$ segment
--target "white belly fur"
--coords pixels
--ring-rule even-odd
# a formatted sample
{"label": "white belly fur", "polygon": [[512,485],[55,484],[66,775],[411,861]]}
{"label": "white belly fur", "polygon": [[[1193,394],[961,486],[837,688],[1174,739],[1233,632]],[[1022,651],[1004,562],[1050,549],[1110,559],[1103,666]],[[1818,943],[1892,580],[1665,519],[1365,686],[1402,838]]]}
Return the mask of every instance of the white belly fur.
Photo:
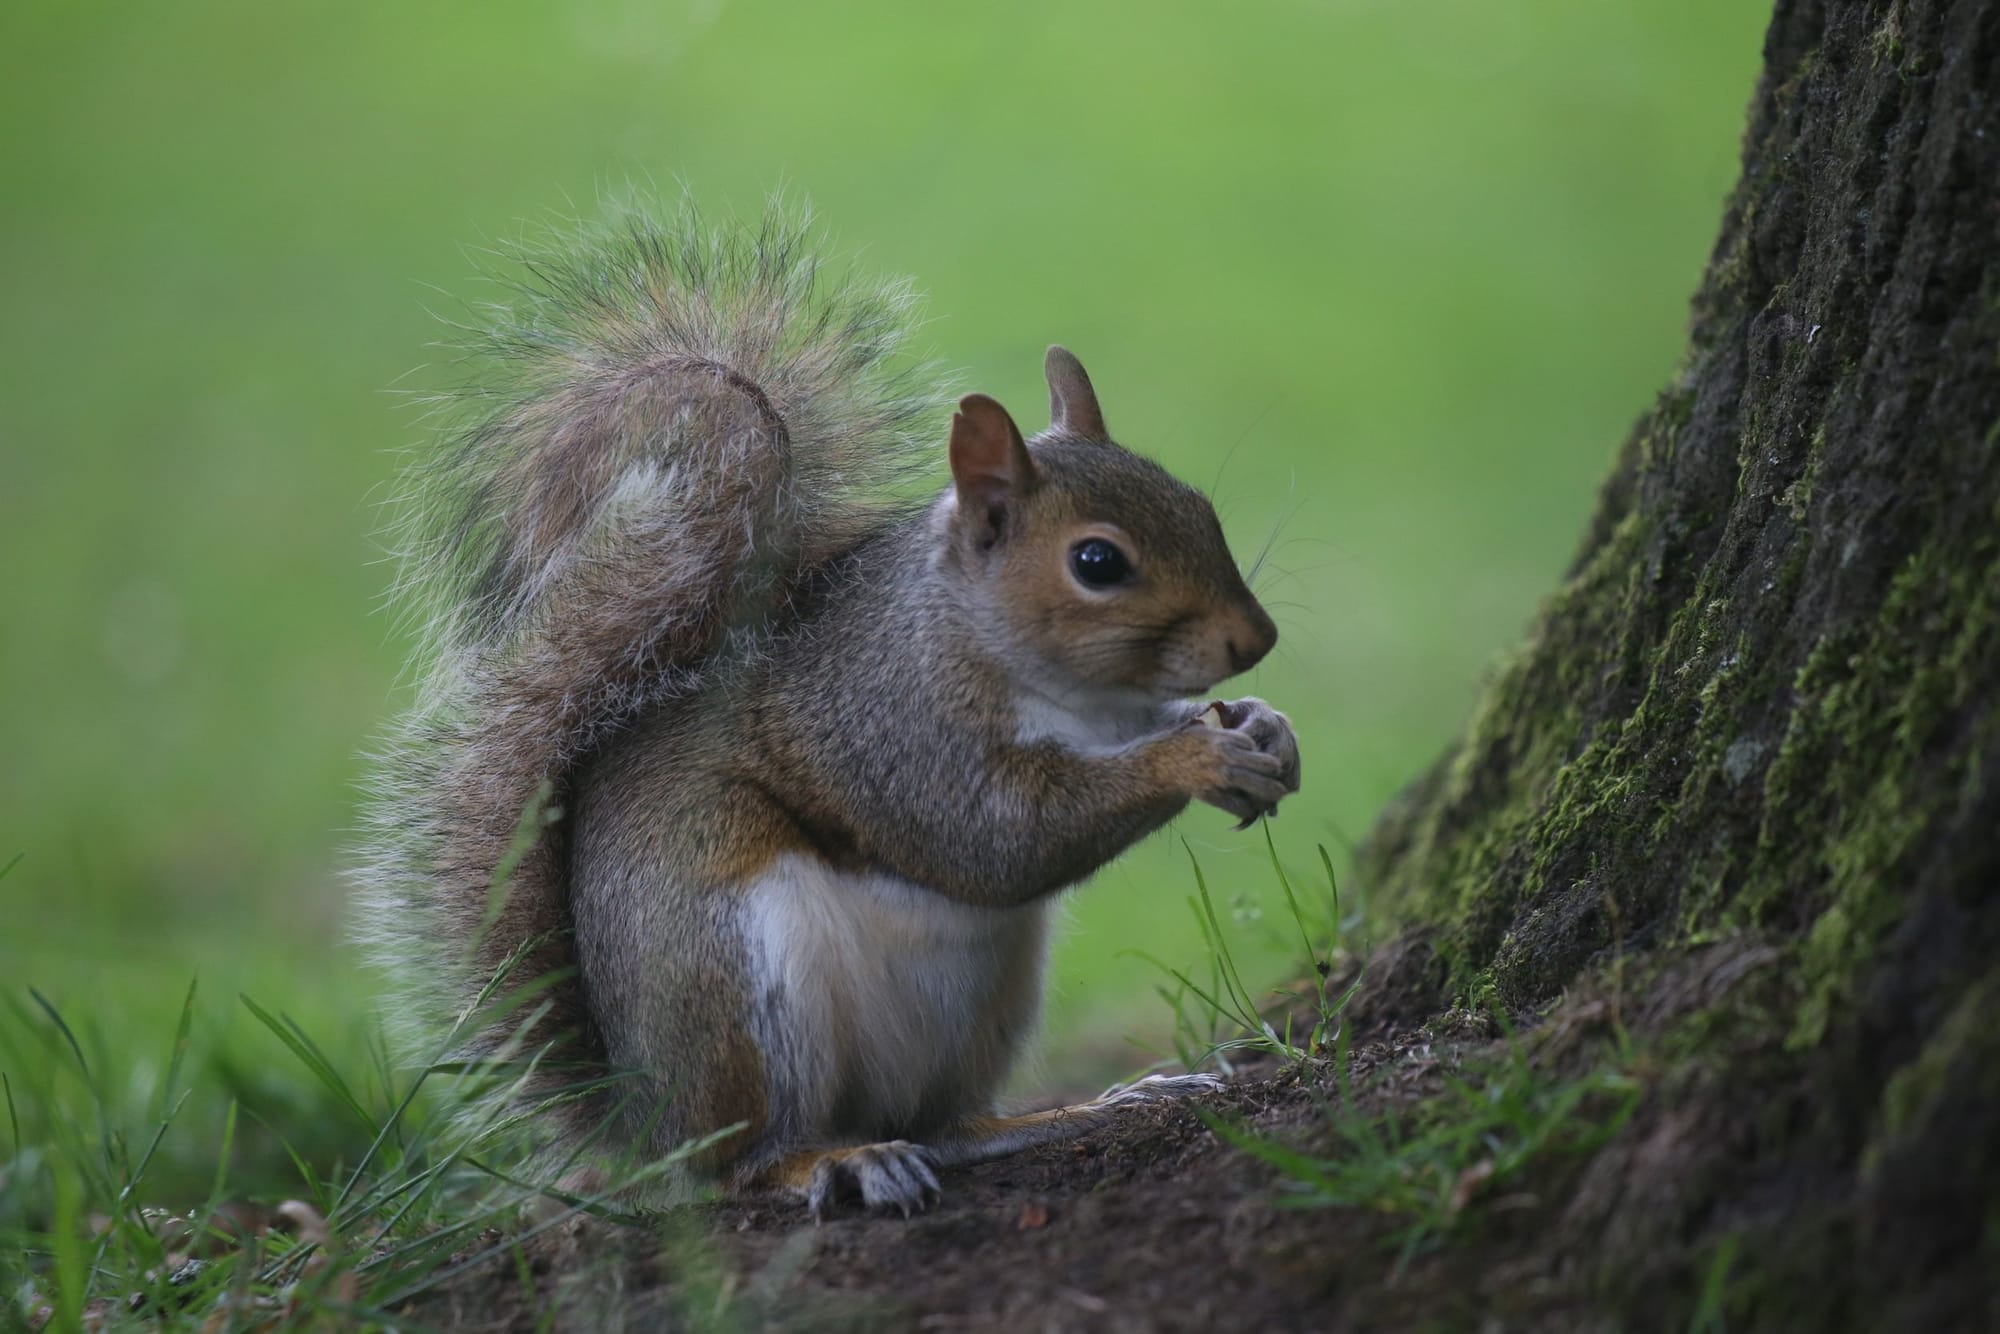
{"label": "white belly fur", "polygon": [[921,1135],[959,1115],[985,1112],[1013,1057],[1032,1030],[1039,1006],[1048,904],[1002,909],[969,906],[891,876],[838,872],[812,857],[792,854],[781,858],[747,890],[740,921],[746,953],[760,993],[752,1028],[766,1064],[772,1129],[788,1139],[864,1139]]}

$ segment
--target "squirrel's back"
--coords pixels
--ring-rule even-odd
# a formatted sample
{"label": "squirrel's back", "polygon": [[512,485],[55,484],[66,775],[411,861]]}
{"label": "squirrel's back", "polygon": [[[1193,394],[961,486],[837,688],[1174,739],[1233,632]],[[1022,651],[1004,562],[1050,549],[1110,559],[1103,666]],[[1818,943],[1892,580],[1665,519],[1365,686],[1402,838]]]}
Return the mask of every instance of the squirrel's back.
{"label": "squirrel's back", "polygon": [[578,986],[568,920],[562,809],[573,775],[606,738],[653,704],[690,688],[734,632],[782,625],[788,598],[806,572],[898,513],[890,492],[923,458],[914,426],[941,403],[920,369],[894,363],[914,316],[906,287],[827,280],[807,221],[774,211],[757,228],[711,229],[686,207],[669,225],[636,208],[593,232],[520,253],[512,301],[486,308],[471,344],[481,377],[446,400],[458,427],[404,479],[401,605],[421,631],[414,702],[372,767],[361,867],[361,935],[401,988],[396,1009],[408,1054],[427,1061],[515,1051],[536,1059],[527,1092],[544,1094],[598,1074],[602,1054]]}

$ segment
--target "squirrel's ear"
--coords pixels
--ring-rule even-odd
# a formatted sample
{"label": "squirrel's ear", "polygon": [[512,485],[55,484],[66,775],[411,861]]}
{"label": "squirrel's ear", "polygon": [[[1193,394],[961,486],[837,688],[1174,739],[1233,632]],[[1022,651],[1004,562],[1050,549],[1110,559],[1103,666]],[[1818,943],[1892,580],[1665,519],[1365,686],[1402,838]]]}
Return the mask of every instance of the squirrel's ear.
{"label": "squirrel's ear", "polygon": [[950,426],[949,458],[961,515],[989,528],[988,540],[999,537],[1008,503],[1031,492],[1037,481],[1035,469],[1019,430],[1005,409],[995,400],[981,393],[964,396]]}
{"label": "squirrel's ear", "polygon": [[1109,439],[1102,414],[1091,382],[1080,361],[1064,347],[1053,344],[1046,353],[1045,372],[1050,390],[1051,430],[1096,439]]}

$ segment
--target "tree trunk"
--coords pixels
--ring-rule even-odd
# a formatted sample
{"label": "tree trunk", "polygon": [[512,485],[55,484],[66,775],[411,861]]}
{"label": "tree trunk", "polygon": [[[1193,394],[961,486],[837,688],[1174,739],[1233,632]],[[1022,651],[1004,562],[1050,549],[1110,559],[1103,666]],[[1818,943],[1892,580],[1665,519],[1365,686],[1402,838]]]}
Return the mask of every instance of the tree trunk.
{"label": "tree trunk", "polygon": [[1363,879],[1416,923],[1372,985],[1408,1005],[1464,1001],[1530,1019],[1569,988],[1615,984],[1627,1018],[1670,1069],[1643,1121],[1594,1163],[1570,1217],[1605,1282],[1637,1295],[1689,1256],[1740,1245],[1727,1299],[1763,1326],[1919,1325],[1993,1310],[2000,1257],[2000,424],[2000,15],[1984,0],[1779,0],[1744,141],[1743,170],[1697,298],[1683,367],[1625,444],[1569,575],[1488,687],[1461,741],[1383,817],[1363,852]]}

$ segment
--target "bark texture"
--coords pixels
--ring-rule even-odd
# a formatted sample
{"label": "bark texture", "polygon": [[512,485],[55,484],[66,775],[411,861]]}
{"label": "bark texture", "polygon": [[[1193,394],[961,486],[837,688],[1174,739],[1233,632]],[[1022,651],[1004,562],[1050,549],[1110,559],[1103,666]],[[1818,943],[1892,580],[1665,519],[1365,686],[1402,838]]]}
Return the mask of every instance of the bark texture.
{"label": "bark texture", "polygon": [[[1744,141],[1742,173],[1694,306],[1683,367],[1623,447],[1568,577],[1489,685],[1461,741],[1382,818],[1364,853],[1365,879],[1418,923],[1376,982],[1417,1005],[1496,1004],[1524,1022],[1572,989],[1617,979],[1675,1069],[1644,1126],[1595,1162],[1570,1218],[1602,1283],[1636,1296],[1674,1264],[1734,1237],[1730,1303],[1765,1326],[1901,1325],[1995,1311],[1991,1274],[2000,1273],[2000,239],[2000,8],[1983,0],[1779,0]],[[1693,968],[1707,979],[1688,999],[1658,1000]],[[1636,1164],[1670,1154],[1670,1185]]]}

